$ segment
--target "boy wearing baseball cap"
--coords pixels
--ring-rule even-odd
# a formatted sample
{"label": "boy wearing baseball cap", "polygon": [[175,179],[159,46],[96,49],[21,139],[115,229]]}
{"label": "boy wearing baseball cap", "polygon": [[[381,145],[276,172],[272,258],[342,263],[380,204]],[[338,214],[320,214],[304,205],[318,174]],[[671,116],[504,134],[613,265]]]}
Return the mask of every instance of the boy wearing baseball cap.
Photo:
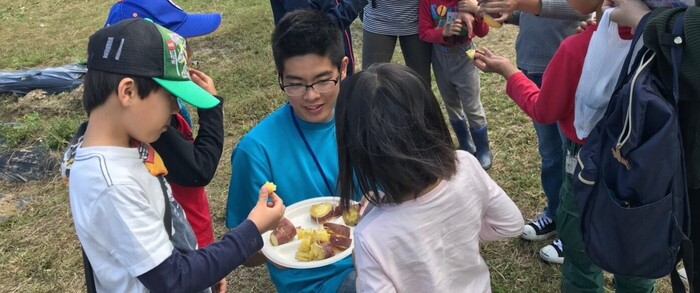
{"label": "boy wearing baseball cap", "polygon": [[78,237],[93,270],[95,292],[200,292],[223,278],[262,247],[261,234],[276,226],[284,212],[284,205],[277,195],[262,187],[259,192],[258,202],[245,221],[224,235],[222,240],[198,250],[191,250],[195,247],[194,238],[184,219],[184,214],[170,194],[170,188],[163,178],[167,172],[160,158],[148,144],[156,140],[167,128],[171,117],[178,109],[175,96],[198,108],[212,108],[220,102],[212,94],[216,93],[213,81],[203,73],[188,69],[183,37],[147,20],[135,18],[101,29],[90,37],[83,103],[89,117],[85,132],[69,150],[65,158],[65,175],[70,175],[69,188],[71,210]]}
{"label": "boy wearing baseball cap", "polygon": [[[167,130],[151,145],[162,158],[169,172],[166,178],[172,189],[173,196],[182,207],[195,234],[198,246],[203,247],[214,241],[213,227],[207,195],[204,187],[214,178],[223,149],[224,137],[223,122],[223,98],[220,104],[210,109],[197,109],[199,129],[197,135],[193,136],[193,125],[186,107],[180,103],[180,111],[172,117]],[[140,18],[147,18],[187,39],[212,33],[218,28],[221,22],[221,15],[217,13],[187,13],[170,0],[119,0],[111,7],[105,26],[113,25],[125,19]],[[191,46],[187,46],[187,60],[192,60]]]}

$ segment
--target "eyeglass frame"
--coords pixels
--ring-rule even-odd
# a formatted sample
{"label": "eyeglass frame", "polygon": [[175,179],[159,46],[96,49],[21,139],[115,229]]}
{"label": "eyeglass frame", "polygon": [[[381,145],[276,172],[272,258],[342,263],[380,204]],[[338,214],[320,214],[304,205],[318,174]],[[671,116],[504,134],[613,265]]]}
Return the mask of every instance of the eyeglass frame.
{"label": "eyeglass frame", "polygon": [[[330,89],[326,91],[320,91],[315,88],[314,89],[314,85],[324,82],[333,81],[334,83],[333,87],[335,87],[339,83],[341,78],[341,74],[339,73],[337,77],[334,79],[327,79],[321,80],[308,84],[296,84],[284,85],[282,81],[283,77],[281,73],[278,76],[280,89],[284,91],[287,95],[295,97],[302,96],[307,92],[309,88],[320,94],[320,93],[324,93],[329,92],[333,89]],[[303,86],[305,87],[304,92],[298,95],[292,95],[284,89],[291,86]]]}

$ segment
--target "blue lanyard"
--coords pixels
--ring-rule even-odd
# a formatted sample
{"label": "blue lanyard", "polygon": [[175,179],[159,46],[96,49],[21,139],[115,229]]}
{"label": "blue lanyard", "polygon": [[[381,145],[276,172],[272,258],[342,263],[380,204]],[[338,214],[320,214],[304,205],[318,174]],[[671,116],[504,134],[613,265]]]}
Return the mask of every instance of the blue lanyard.
{"label": "blue lanyard", "polygon": [[334,194],[333,190],[330,186],[329,182],[327,180],[326,175],[320,163],[312,149],[309,144],[303,132],[300,127],[296,117],[294,114],[293,109],[290,104],[289,110],[293,122],[309,153],[314,161],[315,164],[330,194],[329,195],[333,196]]}

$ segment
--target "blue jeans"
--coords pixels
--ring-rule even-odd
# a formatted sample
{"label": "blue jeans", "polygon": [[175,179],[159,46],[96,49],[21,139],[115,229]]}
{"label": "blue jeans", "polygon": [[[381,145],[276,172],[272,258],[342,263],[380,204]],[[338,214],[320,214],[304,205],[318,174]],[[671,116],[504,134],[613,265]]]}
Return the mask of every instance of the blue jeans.
{"label": "blue jeans", "polygon": [[[557,123],[547,124],[540,124],[533,121],[533,125],[537,134],[538,142],[538,148],[541,159],[541,183],[547,199],[547,205],[544,210],[545,214],[550,218],[556,220],[556,213],[559,202],[559,191],[562,184],[562,169],[564,157],[563,146],[564,137],[559,130]],[[539,87],[541,87],[542,77],[543,73],[529,73],[525,70],[521,71]]]}

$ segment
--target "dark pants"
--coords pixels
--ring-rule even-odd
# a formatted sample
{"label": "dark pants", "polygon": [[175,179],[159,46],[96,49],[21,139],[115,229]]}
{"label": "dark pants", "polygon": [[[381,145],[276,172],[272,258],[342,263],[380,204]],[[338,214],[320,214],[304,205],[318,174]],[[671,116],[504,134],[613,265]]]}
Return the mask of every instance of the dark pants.
{"label": "dark pants", "polygon": [[431,83],[430,66],[432,44],[421,41],[417,34],[404,36],[396,36],[384,35],[372,33],[363,29],[362,68],[366,69],[373,64],[380,63],[390,63],[395,49],[397,39],[399,40],[405,61],[407,66],[415,71],[429,84]]}
{"label": "dark pants", "polygon": [[[562,151],[562,141],[565,140],[558,127],[557,123],[547,124],[540,124],[534,121],[532,122],[537,135],[538,143],[538,149],[541,159],[541,184],[547,200],[547,205],[544,210],[545,214],[556,222],[556,213],[559,203],[559,190],[562,184],[562,172],[564,155]],[[525,75],[539,87],[541,87],[542,77],[543,73],[532,73],[522,70]]]}

